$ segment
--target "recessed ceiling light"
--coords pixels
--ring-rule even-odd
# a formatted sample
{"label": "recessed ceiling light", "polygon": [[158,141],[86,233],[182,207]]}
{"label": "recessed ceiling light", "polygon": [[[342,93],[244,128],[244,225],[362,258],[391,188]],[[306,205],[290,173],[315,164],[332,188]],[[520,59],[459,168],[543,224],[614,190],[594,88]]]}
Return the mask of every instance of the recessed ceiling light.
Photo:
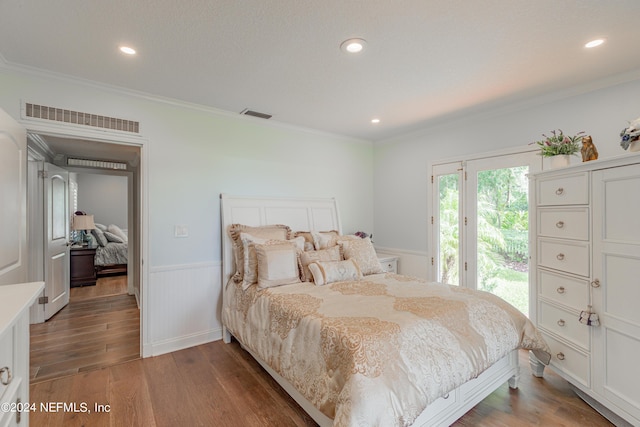
{"label": "recessed ceiling light", "polygon": [[136,54],[136,50],[130,47],[126,46],[120,46],[119,49],[122,52],[128,55],[134,55]]}
{"label": "recessed ceiling light", "polygon": [[376,124],[380,123],[380,119],[378,118],[373,118],[371,121],[372,124]]}
{"label": "recessed ceiling light", "polygon": [[596,39],[589,42],[584,45],[587,48],[591,48],[596,47],[601,45],[606,41],[603,39]]}
{"label": "recessed ceiling light", "polygon": [[366,45],[366,40],[359,38],[352,38],[345,41],[341,43],[340,47],[343,52],[348,53],[359,53],[363,51]]}

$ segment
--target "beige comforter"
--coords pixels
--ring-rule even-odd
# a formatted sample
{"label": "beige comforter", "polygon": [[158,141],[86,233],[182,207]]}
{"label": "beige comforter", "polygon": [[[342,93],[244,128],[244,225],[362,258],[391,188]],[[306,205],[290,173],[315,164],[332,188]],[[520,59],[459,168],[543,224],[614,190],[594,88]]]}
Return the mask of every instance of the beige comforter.
{"label": "beige comforter", "polygon": [[298,389],[305,397],[338,426],[409,426],[428,404],[481,373],[491,365],[516,348],[536,349],[548,353],[547,345],[527,318],[503,300],[488,293],[414,279],[388,273],[368,276],[363,281],[339,282],[323,286],[304,283],[259,290],[255,285],[244,291],[232,281],[227,286],[223,311],[223,323],[240,341]]}

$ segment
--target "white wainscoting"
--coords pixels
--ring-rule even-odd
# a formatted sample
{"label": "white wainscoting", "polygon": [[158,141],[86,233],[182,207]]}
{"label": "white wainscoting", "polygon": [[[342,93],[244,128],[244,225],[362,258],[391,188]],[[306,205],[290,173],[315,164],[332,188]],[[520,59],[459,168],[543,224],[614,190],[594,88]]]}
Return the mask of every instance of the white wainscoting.
{"label": "white wainscoting", "polygon": [[221,314],[221,272],[222,262],[213,262],[155,267],[150,268],[149,283],[146,289],[149,294],[143,297],[148,299],[146,306],[148,311],[144,317],[148,323],[146,330],[148,337],[143,345],[143,353],[145,357],[158,355],[221,339],[222,335]]}
{"label": "white wainscoting", "polygon": [[404,275],[416,277],[424,279],[428,279],[429,269],[428,254],[425,252],[411,251],[394,248],[382,247],[376,246],[376,252],[380,255],[386,254],[393,255],[400,257],[398,263],[398,273]]}

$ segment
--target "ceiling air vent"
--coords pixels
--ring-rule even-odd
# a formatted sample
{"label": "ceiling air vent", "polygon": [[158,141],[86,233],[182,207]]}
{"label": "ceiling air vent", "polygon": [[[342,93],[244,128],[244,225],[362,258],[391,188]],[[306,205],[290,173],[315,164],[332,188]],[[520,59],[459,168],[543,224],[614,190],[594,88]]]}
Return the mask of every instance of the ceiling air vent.
{"label": "ceiling air vent", "polygon": [[52,107],[26,103],[26,116],[32,118],[47,120],[105,129],[121,131],[139,134],[139,122],[118,118],[110,117],[87,113]]}
{"label": "ceiling air vent", "polygon": [[79,166],[88,167],[109,169],[116,170],[127,170],[127,166],[126,163],[108,161],[94,160],[83,159],[75,158],[67,158],[67,166]]}
{"label": "ceiling air vent", "polygon": [[268,114],[253,111],[246,108],[240,112],[241,113],[239,114],[252,116],[264,119],[269,119],[273,116]]}

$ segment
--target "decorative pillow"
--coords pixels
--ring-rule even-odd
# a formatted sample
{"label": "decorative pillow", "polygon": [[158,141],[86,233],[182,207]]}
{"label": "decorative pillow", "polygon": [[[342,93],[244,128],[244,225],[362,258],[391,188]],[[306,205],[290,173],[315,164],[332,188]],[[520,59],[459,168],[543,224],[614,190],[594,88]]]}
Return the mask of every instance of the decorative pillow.
{"label": "decorative pillow", "polygon": [[311,231],[312,236],[315,249],[318,250],[326,249],[337,245],[337,239],[340,235],[338,231],[334,230],[330,231],[325,231],[321,232]]}
{"label": "decorative pillow", "polygon": [[301,273],[301,277],[302,281],[313,281],[313,276],[308,268],[309,264],[319,261],[338,261],[342,260],[340,246],[334,246],[324,250],[302,252],[300,255]]}
{"label": "decorative pillow", "polygon": [[108,231],[108,227],[104,225],[99,223],[95,223],[96,228],[101,230],[102,231]]}
{"label": "decorative pillow", "polygon": [[95,228],[97,229],[92,229],[91,232],[96,239],[96,240],[99,245],[103,247],[107,245],[108,241],[104,234],[103,230],[99,229],[101,228]]}
{"label": "decorative pillow", "polygon": [[108,231],[104,231],[103,234],[107,241],[109,242],[120,243],[124,243],[124,241],[118,236]]}
{"label": "decorative pillow", "polygon": [[304,246],[304,238],[300,236],[294,239],[288,240],[282,240],[264,239],[253,236],[247,233],[241,233],[240,237],[243,247],[243,254],[244,258],[243,262],[244,266],[244,273],[242,281],[242,289],[245,290],[251,285],[257,282],[258,276],[258,263],[255,248],[256,244],[270,245],[275,244],[280,244],[284,242],[289,242],[295,245],[296,249],[303,250]]}
{"label": "decorative pillow", "polygon": [[343,240],[340,243],[343,253],[345,259],[354,259],[357,263],[361,270],[363,275],[377,274],[385,272],[379,260],[369,237],[363,239]]}
{"label": "decorative pillow", "polygon": [[254,244],[258,262],[258,287],[264,288],[296,283],[300,282],[298,262],[298,250],[294,244],[286,242],[268,245],[258,244]]}
{"label": "decorative pillow", "polygon": [[128,242],[128,237],[126,233],[118,226],[113,224],[110,224],[107,228],[106,232],[107,231],[121,238],[125,243]]}
{"label": "decorative pillow", "polygon": [[307,231],[298,231],[294,233],[294,237],[303,237],[305,240],[304,247],[304,251],[316,250],[315,249],[311,232]]}
{"label": "decorative pillow", "polygon": [[232,240],[232,242],[236,271],[233,278],[236,283],[242,282],[244,273],[244,257],[243,246],[240,237],[240,233],[244,232],[263,239],[288,240],[290,236],[291,229],[285,225],[268,225],[255,227],[239,224],[231,224],[228,228],[228,232]]}
{"label": "decorative pillow", "polygon": [[309,269],[312,273],[315,284],[319,286],[341,281],[354,280],[361,280],[363,276],[355,260],[349,259],[350,260],[325,262],[320,261],[309,264]]}

